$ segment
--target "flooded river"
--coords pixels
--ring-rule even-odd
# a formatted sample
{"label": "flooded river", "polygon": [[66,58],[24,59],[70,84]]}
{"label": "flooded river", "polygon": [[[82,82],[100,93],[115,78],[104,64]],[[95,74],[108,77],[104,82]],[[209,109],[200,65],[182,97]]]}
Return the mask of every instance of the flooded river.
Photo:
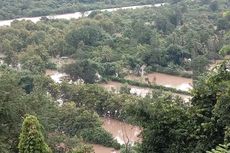
{"label": "flooded river", "polygon": [[[68,20],[73,19],[78,19],[82,17],[87,17],[92,12],[96,10],[92,10],[90,11],[84,12],[82,15],[82,12],[69,13],[67,14],[55,15],[45,16],[49,19],[64,19]],[[165,3],[157,3],[159,4],[151,5],[142,5],[136,6],[120,7],[116,8],[102,9],[99,11],[106,11],[111,12],[123,9],[134,9],[148,7],[159,7],[165,5]],[[41,16],[39,17],[29,17],[19,18],[11,20],[6,20],[0,21],[0,26],[10,26],[13,21],[16,20],[29,20],[35,23],[39,21],[40,21],[41,17]]]}

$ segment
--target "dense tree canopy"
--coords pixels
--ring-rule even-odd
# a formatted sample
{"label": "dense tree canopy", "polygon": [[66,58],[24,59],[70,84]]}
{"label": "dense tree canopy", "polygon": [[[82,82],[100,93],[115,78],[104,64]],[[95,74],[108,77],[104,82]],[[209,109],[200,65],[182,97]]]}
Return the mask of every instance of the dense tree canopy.
{"label": "dense tree canopy", "polygon": [[147,98],[137,103],[131,104],[129,110],[132,116],[136,116],[139,123],[143,128],[142,134],[143,140],[141,147],[141,152],[179,152],[183,153],[188,152],[192,152],[201,153],[216,147],[219,144],[229,144],[229,87],[230,83],[229,82],[230,78],[229,67],[227,69],[226,65],[224,64],[217,70],[204,77],[197,83],[193,91],[192,106],[183,105],[178,99],[173,99],[166,95],[165,94],[155,93],[151,99]]}
{"label": "dense tree canopy", "polygon": [[[7,19],[22,17],[27,16],[40,16],[56,14],[60,14],[74,12],[78,11],[83,12],[87,10],[91,10],[108,7],[123,6],[129,5],[133,5],[149,3],[149,1],[145,0],[141,2],[137,0],[70,0],[66,1],[60,0],[48,0],[44,1],[28,0],[10,0],[12,1],[3,0],[2,2],[1,0],[0,11],[0,20]],[[156,1],[151,1],[151,3],[155,2]]]}
{"label": "dense tree canopy", "polygon": [[[209,72],[209,64],[214,60],[221,60],[230,53],[230,15],[229,10],[230,4],[229,0],[198,0],[194,1],[186,0],[167,0],[168,4],[162,7],[144,8],[132,10],[121,10],[113,12],[93,11],[89,16],[76,20],[66,20],[50,19],[43,17],[41,21],[35,23],[26,20],[12,22],[11,26],[0,27],[0,144],[1,152],[6,153],[27,152],[25,145],[34,146],[40,145],[40,152],[50,152],[47,145],[51,148],[52,152],[78,153],[93,152],[91,144],[98,144],[117,149],[121,148],[121,152],[142,153],[202,153],[207,151],[216,152],[225,152],[229,150],[230,136],[230,83],[229,60]],[[36,1],[37,0],[11,1],[3,0],[0,6],[0,19],[6,19],[23,16],[34,16],[70,12],[78,10],[82,12],[86,10],[102,7],[121,6],[131,4],[152,3],[152,1],[110,0],[72,0],[68,1],[58,0]],[[170,74],[183,75],[194,79],[193,89],[190,93],[186,92],[179,92],[191,96],[191,100],[187,103],[177,96],[169,92],[161,91],[166,89],[175,93],[176,89],[149,84],[127,80],[123,77],[129,74],[136,75],[141,75],[142,71],[149,72],[162,72]],[[108,116],[118,120],[132,123],[140,126],[142,130],[140,136],[143,141],[135,145],[127,144],[121,146],[102,126],[100,117]],[[136,86],[147,87],[154,90],[144,98],[131,94],[130,85],[124,86],[118,91],[108,91],[102,87],[104,82],[114,78],[122,83],[131,83]],[[50,70],[66,73],[67,77],[61,84],[56,83],[46,76]],[[39,142],[27,143],[33,133],[33,140],[39,138]],[[33,114],[28,117],[23,121],[24,114]],[[22,132],[20,137],[20,129],[23,122]],[[41,128],[40,123],[45,128]],[[164,2],[160,0],[155,2]]]}

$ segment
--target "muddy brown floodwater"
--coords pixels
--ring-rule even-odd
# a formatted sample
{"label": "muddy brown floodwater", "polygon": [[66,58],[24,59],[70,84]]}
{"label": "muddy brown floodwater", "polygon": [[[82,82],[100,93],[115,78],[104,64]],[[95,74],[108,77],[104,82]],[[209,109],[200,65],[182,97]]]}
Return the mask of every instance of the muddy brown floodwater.
{"label": "muddy brown floodwater", "polygon": [[143,77],[132,75],[127,76],[126,79],[133,80],[146,83],[154,83],[158,85],[161,85],[166,87],[170,87],[178,89],[185,91],[192,89],[192,82],[193,82],[191,78],[186,78],[178,76],[175,76],[167,74],[159,73],[155,72],[143,76]]}
{"label": "muddy brown floodwater", "polygon": [[140,134],[141,130],[138,126],[134,126],[120,121],[109,118],[102,118],[103,122],[103,128],[108,132],[112,134],[114,138],[119,142],[117,143],[123,144],[128,143],[128,142],[132,144],[141,140],[138,136]]}
{"label": "muddy brown floodwater", "polygon": [[94,144],[93,147],[95,153],[119,153],[121,152],[112,148],[105,147],[101,145],[98,145]]}
{"label": "muddy brown floodwater", "polygon": [[[130,92],[133,94],[135,94],[139,96],[144,97],[149,94],[151,94],[151,93],[153,89],[148,88],[144,88],[135,86],[128,85],[129,88],[131,88]],[[118,92],[120,89],[124,84],[117,82],[113,81],[109,81],[109,82],[102,84],[100,84],[98,85],[104,88],[109,91],[111,91],[115,90],[115,92]],[[181,97],[185,102],[189,102],[190,97],[191,98],[190,96],[181,94],[173,93],[173,95]]]}
{"label": "muddy brown floodwater", "polygon": [[[137,136],[140,134],[141,130],[142,129],[137,126],[134,126],[114,119],[108,118],[101,118],[103,122],[103,128],[108,132],[112,134],[113,136],[120,144],[124,144],[128,142],[132,144],[133,144],[136,142],[138,142],[142,140]],[[100,145],[93,145],[95,153],[120,153],[119,151],[112,148],[108,148]]]}

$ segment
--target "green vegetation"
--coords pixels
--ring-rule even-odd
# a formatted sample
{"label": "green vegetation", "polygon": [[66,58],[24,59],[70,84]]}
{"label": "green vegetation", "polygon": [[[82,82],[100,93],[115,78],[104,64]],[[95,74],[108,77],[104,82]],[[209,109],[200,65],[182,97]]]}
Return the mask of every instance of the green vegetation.
{"label": "green vegetation", "polygon": [[95,128],[97,129],[86,129],[82,132],[81,136],[82,134],[83,139],[90,143],[94,143],[97,142],[99,144],[103,144],[103,145],[108,147],[112,147],[116,149],[120,149],[120,144],[116,142],[113,138],[111,134],[108,134],[104,129],[100,128]]}
{"label": "green vegetation", "polygon": [[159,93],[154,95],[152,99],[147,98],[143,101],[131,105],[129,110],[132,115],[138,117],[134,120],[138,121],[143,128],[142,136],[144,137],[140,148],[142,152],[204,152],[213,148],[219,144],[229,143],[229,136],[228,132],[229,124],[229,104],[228,100],[229,96],[229,80],[230,74],[226,69],[225,65],[222,65],[218,72],[213,72],[202,79],[195,88],[193,92],[192,107],[185,107],[180,101],[171,99],[165,96],[161,96]]}
{"label": "green vegetation", "polygon": [[207,153],[228,153],[230,151],[229,146],[230,145],[220,145],[215,148],[217,149],[212,149],[212,151],[208,151]]}
{"label": "green vegetation", "polygon": [[[10,27],[1,27],[0,32],[1,36],[0,41],[0,53],[5,55],[5,62],[15,67],[20,63],[22,68],[38,73],[44,72],[48,68],[55,68],[55,64],[52,59],[59,57],[68,57],[74,61],[70,64],[65,66],[60,70],[70,74],[71,79],[76,80],[80,78],[89,83],[93,83],[98,80],[97,73],[104,77],[113,76],[117,76],[122,77],[131,71],[134,75],[141,75],[141,67],[145,66],[145,72],[157,71],[177,75],[195,78],[207,70],[209,62],[213,60],[219,59],[228,54],[229,36],[229,14],[226,8],[229,3],[224,1],[218,2],[218,10],[214,11],[210,10],[208,3],[201,1],[198,2],[182,1],[157,8],[145,8],[133,10],[122,10],[115,12],[104,12],[96,11],[91,13],[88,18],[82,18],[78,20],[60,20],[44,19],[36,24],[29,21],[14,21]],[[227,26],[222,27],[223,23]]]}
{"label": "green vegetation", "polygon": [[125,119],[127,115],[124,109],[123,108],[127,107],[128,104],[136,102],[139,98],[128,94],[117,94],[111,93],[106,90],[103,88],[96,85],[85,84],[81,85],[72,85],[65,83],[64,82],[61,86],[60,92],[63,94],[62,99],[68,99],[66,100],[75,102],[76,106],[80,107],[84,107],[92,111],[94,111],[101,116],[105,115],[109,112],[110,117],[119,119],[120,120]]}
{"label": "green vegetation", "polygon": [[44,1],[28,0],[10,0],[12,1],[3,0],[2,2],[1,0],[0,11],[0,20],[2,20],[21,17],[28,16],[26,17],[37,16],[44,16],[46,15],[70,13],[78,11],[83,12],[89,10],[93,10],[103,8],[119,7],[122,6],[137,5],[153,3],[156,1],[152,1],[144,0],[141,2],[137,0],[71,0],[67,1],[57,0],[48,0]]}
{"label": "green vegetation", "polygon": [[[93,135],[98,135],[97,139],[90,140],[89,142],[100,144],[104,144],[110,147],[114,147],[119,148],[119,144],[112,138],[112,136],[102,129],[100,119],[96,112],[92,114],[92,110],[84,107],[78,107],[73,103],[69,102],[70,98],[62,107],[58,107],[54,100],[55,96],[60,95],[58,87],[49,79],[43,76],[31,73],[27,71],[16,72],[16,71],[9,68],[1,67],[0,72],[0,105],[1,115],[0,119],[1,121],[0,140],[1,148],[4,153],[13,152],[17,152],[17,146],[22,120],[25,114],[32,114],[36,115],[43,126],[44,126],[45,136],[49,135],[49,138],[46,138],[49,146],[51,146],[52,150],[58,150],[57,146],[61,143],[66,143],[67,150],[76,150],[81,149],[85,145],[82,146],[83,140],[88,140],[84,135],[84,131],[87,129],[92,130]],[[23,149],[27,139],[26,133],[30,127],[26,127],[36,121],[33,116],[25,119],[25,123],[22,129],[22,135],[20,138],[21,142],[19,146]],[[38,131],[42,128],[38,125],[36,123]],[[66,133],[62,136],[62,132]],[[85,148],[89,148],[87,144]],[[31,81],[27,78],[29,77]]]}
{"label": "green vegetation", "polygon": [[49,153],[53,152],[51,150],[46,143],[45,144],[43,133],[42,135],[41,128],[42,128],[39,122],[36,117],[28,114],[24,120],[22,127],[22,131],[20,135],[19,150],[20,153],[30,153],[34,152],[41,153]]}
{"label": "green vegetation", "polygon": [[[38,146],[38,152],[89,153],[93,152],[92,144],[98,144],[119,149],[124,153],[201,153],[209,151],[214,152],[228,152],[230,140],[230,81],[229,60],[225,61],[221,65],[211,72],[207,71],[210,61],[223,58],[229,54],[230,34],[230,15],[229,10],[230,4],[229,0],[168,0],[169,4],[160,8],[145,8],[133,10],[122,10],[114,12],[105,12],[95,11],[86,18],[82,18],[78,20],[56,20],[44,18],[36,24],[30,21],[14,21],[10,27],[0,27],[0,57],[5,63],[0,65],[0,152],[7,153],[23,153],[30,152]],[[55,1],[51,0],[45,1],[22,1],[17,2],[13,1],[3,1],[0,5],[0,16],[5,19],[25,15],[31,16],[69,12],[77,10],[84,11],[103,4],[99,7],[146,3],[150,1],[122,1],[116,0],[112,1]],[[147,72],[158,71],[173,74],[185,75],[194,79],[193,90],[189,93],[170,88],[122,79],[128,74],[141,75],[143,71]],[[142,130],[141,134],[142,142],[138,143],[133,146],[129,144],[121,145],[102,127],[101,117],[108,116],[114,119],[131,123],[140,126]],[[124,85],[119,93],[110,92],[94,83],[100,84],[100,78],[110,78],[119,82],[153,89],[152,94],[143,98],[130,94],[130,89]],[[69,74],[69,78],[58,84],[44,74],[47,69],[54,69]],[[164,92],[165,90],[182,94],[191,95],[192,99],[187,103],[177,96]],[[76,83],[82,79],[84,84]],[[26,114],[32,114],[27,117],[23,120]],[[59,64],[65,60],[67,64]],[[64,104],[58,104],[60,100]]]}

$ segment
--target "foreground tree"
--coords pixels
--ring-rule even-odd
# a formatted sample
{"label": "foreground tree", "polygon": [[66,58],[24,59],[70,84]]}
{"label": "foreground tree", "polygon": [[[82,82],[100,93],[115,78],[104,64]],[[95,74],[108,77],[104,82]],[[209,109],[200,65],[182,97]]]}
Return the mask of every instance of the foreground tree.
{"label": "foreground tree", "polygon": [[22,127],[22,130],[20,135],[19,150],[20,153],[49,153],[53,152],[51,150],[45,142],[44,139],[44,137],[41,131],[41,125],[36,117],[31,115],[28,115],[24,120]]}
{"label": "foreground tree", "polygon": [[212,149],[212,151],[207,151],[207,153],[229,153],[230,151],[230,144],[226,145],[220,145],[215,148],[217,149]]}
{"label": "foreground tree", "polygon": [[149,152],[148,153],[171,153],[181,152],[179,153],[191,152],[190,144],[193,140],[190,135],[192,129],[189,128],[189,126],[193,127],[193,124],[190,119],[190,116],[186,107],[181,103],[180,99],[173,98],[169,95],[167,96],[162,93],[155,92],[157,93],[153,93],[153,97],[151,98],[146,97],[144,100],[130,106],[129,112],[132,116],[136,117],[143,129],[141,135],[143,140],[140,146],[140,152],[143,153]]}
{"label": "foreground tree", "polygon": [[228,131],[230,124],[229,112],[230,104],[229,105],[230,96],[229,92],[230,86],[230,81],[229,62],[223,64],[214,71],[200,79],[196,85],[193,91],[193,95],[192,102],[193,107],[196,111],[193,118],[196,122],[196,127],[195,134],[198,139],[196,147],[194,152],[203,152],[206,150],[210,150],[219,144],[229,143],[229,136]]}

